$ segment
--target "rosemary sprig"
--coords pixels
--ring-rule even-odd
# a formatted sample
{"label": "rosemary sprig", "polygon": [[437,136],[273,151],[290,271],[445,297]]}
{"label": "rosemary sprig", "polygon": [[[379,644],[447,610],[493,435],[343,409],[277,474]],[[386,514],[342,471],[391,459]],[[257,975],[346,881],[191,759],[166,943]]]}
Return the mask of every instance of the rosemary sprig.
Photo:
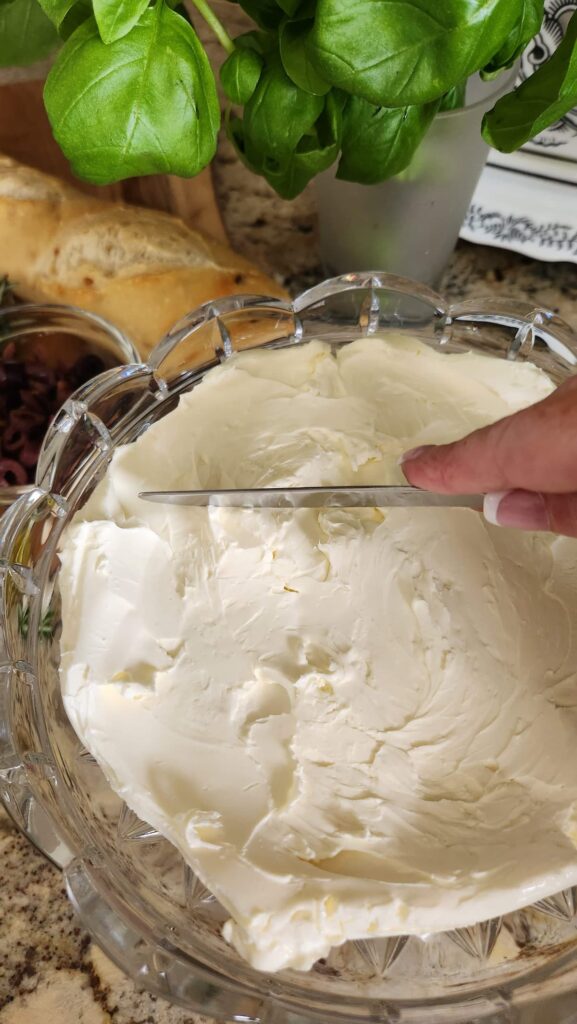
{"label": "rosemary sprig", "polygon": [[[48,610],[42,618],[38,630],[38,636],[42,639],[48,640],[52,639],[55,630],[54,613],[52,610]],[[29,633],[30,615],[30,606],[25,607],[21,606],[18,609],[18,630],[19,634],[23,639],[27,639]]]}

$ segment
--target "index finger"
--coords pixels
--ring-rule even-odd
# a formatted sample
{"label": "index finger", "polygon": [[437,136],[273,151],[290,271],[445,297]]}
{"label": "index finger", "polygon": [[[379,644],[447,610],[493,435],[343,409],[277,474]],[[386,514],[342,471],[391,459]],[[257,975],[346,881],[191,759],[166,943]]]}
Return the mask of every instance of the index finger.
{"label": "index finger", "polygon": [[541,402],[479,430],[452,444],[426,447],[408,453],[402,463],[403,472],[411,484],[425,489],[448,493],[483,493],[516,489],[561,494],[577,491],[577,378],[573,378]]}

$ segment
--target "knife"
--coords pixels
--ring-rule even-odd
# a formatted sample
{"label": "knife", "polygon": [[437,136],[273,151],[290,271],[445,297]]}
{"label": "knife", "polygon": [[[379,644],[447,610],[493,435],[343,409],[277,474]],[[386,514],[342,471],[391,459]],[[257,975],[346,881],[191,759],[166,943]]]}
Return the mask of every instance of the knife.
{"label": "knife", "polygon": [[381,508],[396,507],[447,508],[452,507],[479,510],[483,509],[483,495],[447,495],[426,491],[410,486],[369,486],[348,487],[318,487],[200,490],[146,491],[139,493],[139,498],[151,502],[184,506],[268,509],[275,508],[309,509],[374,507]]}

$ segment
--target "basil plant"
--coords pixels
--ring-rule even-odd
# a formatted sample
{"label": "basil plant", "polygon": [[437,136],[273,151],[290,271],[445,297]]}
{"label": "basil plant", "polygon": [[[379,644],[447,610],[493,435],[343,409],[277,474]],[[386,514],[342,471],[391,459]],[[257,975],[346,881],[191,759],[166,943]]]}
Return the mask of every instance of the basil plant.
{"label": "basil plant", "polygon": [[[253,29],[231,40],[209,0],[190,0],[228,54],[221,69],[222,87],[231,104],[225,115],[226,129],[244,162],[286,198],[294,198],[315,175],[337,162],[337,177],[367,184],[380,182],[406,168],[437,113],[463,104],[467,79],[476,72],[489,79],[512,67],[542,25],[544,0],[236,0],[254,22]],[[213,69],[184,8],[172,0],[0,0],[0,66],[32,63],[58,51],[45,85],[45,103],[53,133],[77,176],[99,185],[131,176],[164,173],[195,176],[214,156],[221,117]],[[504,152],[511,152],[566,114],[577,102],[577,12],[555,54],[529,79],[499,101],[485,117],[482,131],[487,142]]]}

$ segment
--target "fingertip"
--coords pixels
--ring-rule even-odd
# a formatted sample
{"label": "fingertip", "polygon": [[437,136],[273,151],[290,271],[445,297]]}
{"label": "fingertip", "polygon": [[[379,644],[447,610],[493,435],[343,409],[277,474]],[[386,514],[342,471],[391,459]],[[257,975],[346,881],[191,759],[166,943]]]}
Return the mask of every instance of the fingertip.
{"label": "fingertip", "polygon": [[486,520],[493,525],[531,531],[543,531],[551,528],[549,506],[552,496],[546,496],[540,493],[518,489],[489,493],[485,496],[483,512]]}
{"label": "fingertip", "polygon": [[409,462],[415,461],[430,450],[433,446],[430,445],[426,446],[418,446],[403,453],[398,460],[397,465],[403,466]]}
{"label": "fingertip", "polygon": [[499,521],[499,508],[503,499],[511,492],[509,491],[501,491],[497,492],[488,493],[484,496],[483,507],[483,514],[486,521],[492,525],[498,526],[501,525]]}
{"label": "fingertip", "polygon": [[[430,472],[431,454],[437,450],[437,446],[431,445],[420,446],[403,453],[398,462],[406,479],[412,486],[430,488],[429,476]],[[432,487],[434,490],[435,484],[433,481]]]}

